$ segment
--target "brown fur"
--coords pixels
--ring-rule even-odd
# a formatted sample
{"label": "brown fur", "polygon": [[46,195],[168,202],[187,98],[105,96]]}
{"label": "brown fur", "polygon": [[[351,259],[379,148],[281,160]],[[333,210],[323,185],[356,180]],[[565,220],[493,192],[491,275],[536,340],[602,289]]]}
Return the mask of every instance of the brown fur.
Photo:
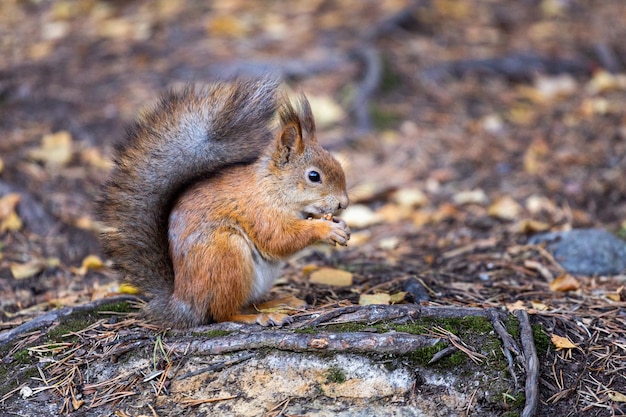
{"label": "brown fur", "polygon": [[[285,99],[276,104],[276,83],[265,80],[246,81],[237,80],[200,89],[188,88],[181,93],[167,95],[155,110],[145,115],[130,129],[127,141],[117,149],[116,166],[106,186],[100,208],[102,219],[109,228],[102,240],[106,252],[126,279],[152,297],[147,312],[164,326],[187,327],[214,321],[235,319],[266,324],[276,322],[276,318],[239,315],[240,309],[258,297],[255,276],[265,270],[258,265],[272,264],[319,240],[345,244],[350,232],[342,221],[306,220],[307,215],[319,216],[345,207],[348,203],[343,172],[340,166],[315,140],[313,118],[307,101],[302,97],[297,110]],[[306,177],[310,166],[322,173],[323,182],[312,184]],[[278,108],[281,127],[279,133],[273,136],[269,127]]]}

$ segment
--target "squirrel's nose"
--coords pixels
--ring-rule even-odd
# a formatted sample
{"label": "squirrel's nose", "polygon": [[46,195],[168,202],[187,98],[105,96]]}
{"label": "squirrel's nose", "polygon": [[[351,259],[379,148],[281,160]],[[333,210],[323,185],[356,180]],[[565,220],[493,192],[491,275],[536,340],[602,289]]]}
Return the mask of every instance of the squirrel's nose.
{"label": "squirrel's nose", "polygon": [[338,210],[341,210],[347,208],[349,204],[349,200],[347,194],[343,194],[339,200]]}

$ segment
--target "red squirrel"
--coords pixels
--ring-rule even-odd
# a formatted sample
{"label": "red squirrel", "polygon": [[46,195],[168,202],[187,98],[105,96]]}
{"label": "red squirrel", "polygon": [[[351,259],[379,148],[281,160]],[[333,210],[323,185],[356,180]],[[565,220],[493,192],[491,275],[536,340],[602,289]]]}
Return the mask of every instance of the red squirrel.
{"label": "red squirrel", "polygon": [[263,297],[280,273],[281,261],[318,240],[346,246],[351,232],[344,221],[332,215],[348,206],[345,177],[341,165],[316,141],[314,120],[308,100],[302,95],[295,106],[278,89],[277,81],[236,79],[199,87],[190,87],[165,95],[154,109],[140,116],[129,129],[126,140],[117,146],[114,155],[114,166],[98,205],[101,219],[105,227],[101,239],[104,250],[124,279],[151,298],[147,306],[147,315],[163,327],[187,328],[213,322],[228,321],[280,325],[288,318],[283,314],[242,314],[242,309]]}

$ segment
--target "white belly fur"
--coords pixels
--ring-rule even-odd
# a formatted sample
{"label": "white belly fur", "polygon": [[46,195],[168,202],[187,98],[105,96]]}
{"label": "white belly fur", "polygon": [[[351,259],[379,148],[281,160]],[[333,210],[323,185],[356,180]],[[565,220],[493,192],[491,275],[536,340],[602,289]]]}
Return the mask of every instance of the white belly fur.
{"label": "white belly fur", "polygon": [[269,261],[265,259],[254,249],[256,253],[254,257],[254,269],[255,273],[253,287],[250,299],[249,301],[254,301],[258,299],[268,292],[280,274],[282,265],[282,262],[278,261]]}

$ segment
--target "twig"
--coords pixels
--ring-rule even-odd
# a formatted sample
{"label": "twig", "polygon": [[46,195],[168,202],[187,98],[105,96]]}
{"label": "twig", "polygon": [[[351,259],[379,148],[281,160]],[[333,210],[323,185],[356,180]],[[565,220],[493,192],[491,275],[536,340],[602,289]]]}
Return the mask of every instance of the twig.
{"label": "twig", "polygon": [[503,343],[503,352],[507,360],[507,368],[513,379],[517,390],[518,384],[517,376],[515,372],[513,360],[511,353],[516,354],[516,359],[522,363],[524,363],[519,348],[512,337],[507,331],[500,319],[496,311],[492,309],[489,312],[489,317],[496,333],[498,334]]}
{"label": "twig", "polygon": [[516,310],[514,314],[518,318],[520,326],[520,337],[525,359],[526,380],[525,387],[525,395],[526,399],[524,408],[522,412],[522,417],[531,417],[535,415],[535,411],[538,403],[538,387],[539,365],[532,330],[527,312],[523,310]]}

